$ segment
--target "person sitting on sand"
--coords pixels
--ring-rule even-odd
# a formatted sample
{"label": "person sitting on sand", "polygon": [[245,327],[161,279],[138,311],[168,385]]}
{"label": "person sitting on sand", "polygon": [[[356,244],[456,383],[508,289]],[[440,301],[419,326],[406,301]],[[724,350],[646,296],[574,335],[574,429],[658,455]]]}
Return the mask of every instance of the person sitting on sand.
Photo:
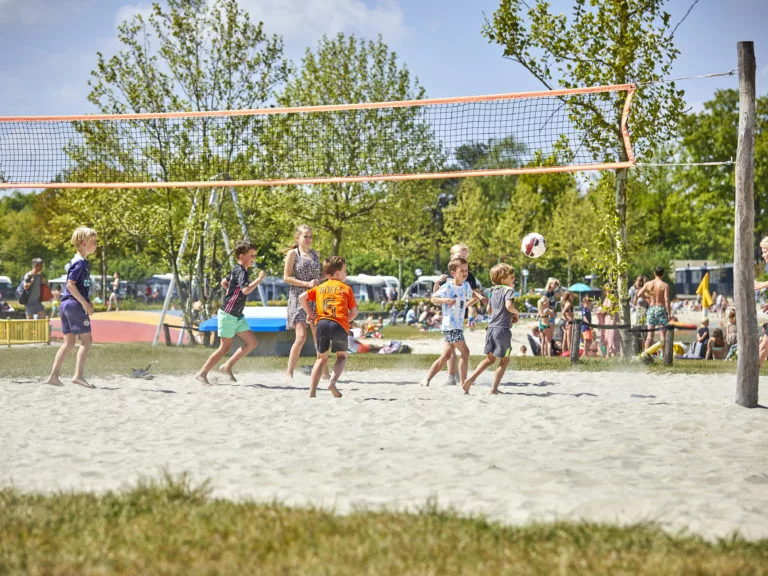
{"label": "person sitting on sand", "polygon": [[728,350],[722,330],[719,328],[715,328],[712,332],[712,334],[708,342],[705,360],[716,359],[722,360],[726,357]]}

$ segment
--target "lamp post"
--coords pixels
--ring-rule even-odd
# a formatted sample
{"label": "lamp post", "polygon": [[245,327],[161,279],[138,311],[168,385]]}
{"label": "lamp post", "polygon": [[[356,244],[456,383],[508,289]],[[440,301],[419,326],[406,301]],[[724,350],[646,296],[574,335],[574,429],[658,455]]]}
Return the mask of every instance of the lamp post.
{"label": "lamp post", "polygon": [[431,211],[433,222],[437,229],[437,233],[435,237],[435,254],[434,271],[437,275],[441,272],[439,252],[440,250],[440,236],[442,235],[444,222],[443,213],[444,208],[454,201],[455,197],[452,193],[440,193],[437,198],[435,206],[426,207]]}
{"label": "lamp post", "polygon": [[523,282],[524,282],[523,286],[523,290],[522,294],[527,294],[527,279],[529,274],[529,270],[527,269],[522,269]]}

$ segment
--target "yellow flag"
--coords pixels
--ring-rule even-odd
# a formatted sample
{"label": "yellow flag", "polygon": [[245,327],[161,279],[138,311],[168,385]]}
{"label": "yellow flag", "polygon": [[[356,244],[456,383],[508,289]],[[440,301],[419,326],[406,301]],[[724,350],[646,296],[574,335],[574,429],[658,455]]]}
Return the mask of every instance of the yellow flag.
{"label": "yellow flag", "polygon": [[712,297],[709,291],[709,273],[707,272],[702,279],[695,293],[702,296],[701,305],[702,303],[702,308],[708,308],[712,306],[713,302]]}

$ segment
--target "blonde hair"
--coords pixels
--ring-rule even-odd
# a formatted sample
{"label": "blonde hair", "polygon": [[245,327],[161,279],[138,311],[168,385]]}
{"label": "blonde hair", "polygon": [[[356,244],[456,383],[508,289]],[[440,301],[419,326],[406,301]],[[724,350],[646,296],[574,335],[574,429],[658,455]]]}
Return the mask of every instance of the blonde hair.
{"label": "blonde hair", "polygon": [[295,230],[294,237],[295,241],[292,245],[287,247],[282,250],[285,254],[292,250],[297,249],[299,245],[298,237],[307,231],[311,232],[312,228],[306,224],[302,224],[297,226]]}
{"label": "blonde hair", "polygon": [[763,248],[763,247],[768,248],[768,236],[765,236],[760,242],[760,247]]}
{"label": "blonde hair", "polygon": [[86,227],[78,227],[73,233],[71,239],[71,243],[76,247],[78,247],[92,238],[97,236],[97,233],[94,229]]}
{"label": "blonde hair", "polygon": [[[553,277],[550,277],[547,281],[545,288],[553,290],[555,287],[555,285],[559,285],[559,280]],[[549,287],[552,286],[552,288]]]}
{"label": "blonde hair", "polygon": [[510,265],[504,263],[500,263],[491,268],[490,273],[490,278],[492,283],[497,284],[501,284],[503,280],[509,277],[514,276],[514,268]]}
{"label": "blonde hair", "polygon": [[539,300],[537,304],[537,307],[540,308],[542,307],[542,304],[546,304],[547,307],[549,307],[549,300],[546,296],[542,296]]}
{"label": "blonde hair", "polygon": [[465,250],[469,253],[469,248],[467,244],[461,243],[457,243],[450,248],[450,253],[451,257],[458,255],[461,251]]}

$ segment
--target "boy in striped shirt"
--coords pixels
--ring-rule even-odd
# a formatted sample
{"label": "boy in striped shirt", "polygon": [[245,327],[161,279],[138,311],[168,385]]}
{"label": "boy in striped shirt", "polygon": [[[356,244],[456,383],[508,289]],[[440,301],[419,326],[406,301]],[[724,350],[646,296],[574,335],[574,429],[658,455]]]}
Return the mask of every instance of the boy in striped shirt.
{"label": "boy in striped shirt", "polygon": [[230,381],[237,382],[231,370],[235,363],[254,349],[258,344],[255,335],[251,332],[243,313],[248,294],[255,290],[265,277],[265,273],[262,269],[254,282],[249,280],[248,270],[253,264],[256,254],[255,247],[246,241],[239,241],[235,248],[235,255],[238,262],[228,274],[226,283],[221,283],[225,287],[226,293],[218,313],[218,334],[220,338],[220,346],[211,355],[195,378],[203,385],[210,385],[207,375],[211,368],[226,355],[230,348],[235,335],[239,334],[244,343],[231,357],[228,361],[220,366],[220,371],[229,377]]}

